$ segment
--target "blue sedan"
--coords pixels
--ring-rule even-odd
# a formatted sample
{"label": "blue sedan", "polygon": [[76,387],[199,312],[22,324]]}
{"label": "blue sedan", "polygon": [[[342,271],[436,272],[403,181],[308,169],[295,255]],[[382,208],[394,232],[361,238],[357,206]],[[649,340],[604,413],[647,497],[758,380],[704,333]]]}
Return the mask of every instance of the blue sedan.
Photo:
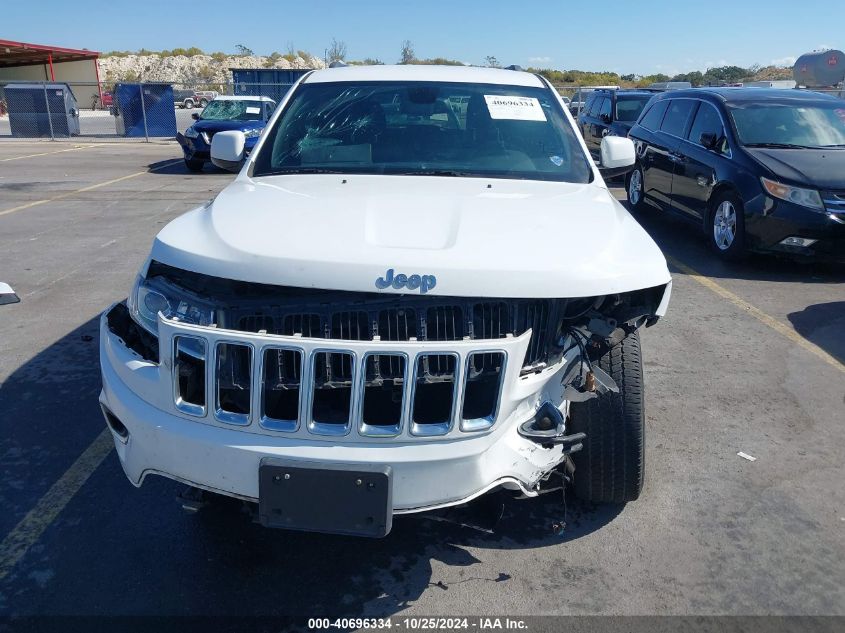
{"label": "blue sedan", "polygon": [[217,132],[233,130],[242,131],[246,136],[245,151],[246,155],[251,151],[276,107],[276,102],[266,97],[242,96],[220,96],[211,101],[200,114],[193,114],[196,122],[183,133],[177,133],[176,137],[183,149],[185,163],[188,169],[196,172],[201,171],[205,163],[210,160],[210,151],[212,139]]}

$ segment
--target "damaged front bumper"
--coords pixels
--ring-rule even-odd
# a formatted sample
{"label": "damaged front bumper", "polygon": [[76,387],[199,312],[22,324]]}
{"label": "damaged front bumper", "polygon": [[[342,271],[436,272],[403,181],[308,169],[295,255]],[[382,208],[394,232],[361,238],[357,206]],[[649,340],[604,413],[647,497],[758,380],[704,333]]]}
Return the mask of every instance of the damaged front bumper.
{"label": "damaged front bumper", "polygon": [[[540,483],[563,461],[567,447],[550,442],[543,444],[520,433],[520,425],[533,418],[544,403],[550,402],[566,415],[562,378],[580,358],[576,348],[551,367],[523,375],[520,370],[532,333],[492,340],[426,341],[351,341],[272,335],[194,326],[160,317],[157,361],[145,358],[123,340],[130,336],[114,324],[133,325],[105,314],[102,318],[100,348],[103,388],[100,398],[125,474],[138,487],[149,473],[162,475],[203,489],[251,501],[259,501],[259,470],[262,462],[344,465],[351,469],[390,468],[392,514],[419,512],[463,503],[500,486],[531,496],[538,494]],[[396,380],[401,400],[396,424],[373,424],[366,409],[368,363],[373,359],[403,359],[404,369]],[[322,354],[341,355],[349,364],[348,389],[348,420],[324,420],[315,392]],[[276,358],[281,351],[301,359],[294,418],[283,420],[269,414],[274,407],[267,397],[269,368],[281,370]],[[501,376],[494,407],[488,412],[467,413],[467,381],[478,353],[488,359],[499,354]],[[434,397],[416,388],[434,375],[430,357],[452,358],[449,416],[440,421],[415,401]],[[226,379],[231,346],[242,348],[241,361],[247,362],[249,381],[239,386],[238,399],[226,396],[233,386]]]}

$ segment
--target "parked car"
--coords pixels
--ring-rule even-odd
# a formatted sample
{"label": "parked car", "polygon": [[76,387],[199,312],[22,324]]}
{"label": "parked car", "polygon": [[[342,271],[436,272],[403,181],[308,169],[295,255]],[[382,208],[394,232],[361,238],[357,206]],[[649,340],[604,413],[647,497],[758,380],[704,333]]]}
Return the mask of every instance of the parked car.
{"label": "parked car", "polygon": [[183,133],[177,133],[177,140],[182,147],[186,166],[192,171],[201,171],[204,165],[210,158],[210,150],[212,139],[217,132],[229,130],[239,130],[245,135],[244,149],[247,156],[253,148],[266,124],[276,107],[276,102],[266,97],[242,96],[225,96],[212,100],[201,113],[194,113],[193,118],[197,121]]}
{"label": "parked car", "polygon": [[[195,510],[212,491],[257,504],[257,519],[266,526],[384,537],[395,515],[459,505],[497,488],[528,497],[573,484],[577,494],[592,502],[627,502],[640,496],[644,469],[643,375],[638,328],[655,323],[666,311],[672,282],[661,250],[609,191],[601,175],[631,168],[635,157],[630,139],[605,137],[601,171],[590,158],[552,85],[534,74],[502,69],[411,65],[331,68],[310,73],[293,86],[235,179],[214,200],[170,223],[157,237],[126,303],[109,308],[101,320],[102,408],[127,477],[137,486],[150,474],[166,475],[194,487],[183,495]],[[243,131],[218,131],[212,142],[212,161],[228,169],[243,164]],[[467,103],[465,124],[450,107]]]}
{"label": "parked car", "polygon": [[636,211],[646,203],[689,219],[703,228],[714,251],[723,258],[734,259],[751,250],[845,260],[845,100],[807,91],[758,88],[707,88],[664,93],[654,97],[629,134],[637,149],[637,165],[627,178],[628,201]]}
{"label": "parked car", "polygon": [[627,137],[629,131],[650,99],[654,96],[654,92],[634,90],[613,90],[601,89],[591,93],[578,119],[579,127],[586,144],[594,158],[599,158],[601,140],[607,135]]}
{"label": "parked car", "polygon": [[577,118],[586,105],[587,100],[595,90],[616,90],[620,88],[619,86],[609,85],[605,85],[603,86],[598,86],[584,87],[576,89],[568,104],[568,106],[573,117]]}
{"label": "parked car", "polygon": [[96,110],[102,108],[111,108],[114,104],[113,95],[111,91],[104,91],[100,93],[95,93],[92,97],[92,110]]}
{"label": "parked car", "polygon": [[179,108],[186,109],[192,109],[200,106],[200,99],[197,95],[194,90],[176,89],[173,90],[174,100],[174,105]]}

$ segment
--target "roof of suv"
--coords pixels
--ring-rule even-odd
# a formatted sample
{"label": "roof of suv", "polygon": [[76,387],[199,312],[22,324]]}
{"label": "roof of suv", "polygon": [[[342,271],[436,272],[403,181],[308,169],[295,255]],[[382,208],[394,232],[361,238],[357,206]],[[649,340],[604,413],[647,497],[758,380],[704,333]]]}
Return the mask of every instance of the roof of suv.
{"label": "roof of suv", "polygon": [[805,102],[839,100],[834,96],[805,90],[753,87],[702,87],[689,89],[677,90],[661,93],[658,98],[700,97],[704,95],[711,95],[726,103],[758,102],[762,100],[799,100]]}
{"label": "roof of suv", "polygon": [[608,94],[625,95],[639,95],[651,97],[656,93],[653,91],[637,89],[597,89],[593,92],[598,93]]}
{"label": "roof of suv", "polygon": [[318,70],[307,75],[303,83],[353,82],[374,81],[427,81],[484,84],[513,85],[531,87],[547,87],[536,75],[527,72],[480,67],[420,65],[374,65],[372,66],[350,66]]}

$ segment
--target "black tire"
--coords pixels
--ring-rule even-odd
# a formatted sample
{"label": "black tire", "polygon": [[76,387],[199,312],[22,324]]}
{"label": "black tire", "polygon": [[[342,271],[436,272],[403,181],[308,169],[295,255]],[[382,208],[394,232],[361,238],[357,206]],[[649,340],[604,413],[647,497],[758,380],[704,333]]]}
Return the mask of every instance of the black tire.
{"label": "black tire", "polygon": [[645,431],[644,386],[639,333],[634,331],[595,362],[613,378],[620,389],[619,393],[607,392],[584,402],[572,404],[570,410],[570,433],[586,432],[583,450],[571,455],[575,466],[574,479],[575,494],[581,499],[595,503],[623,503],[636,500],[642,491],[645,462]]}
{"label": "black tire", "polygon": [[186,99],[183,105],[184,110],[185,109],[193,109],[194,107],[194,101],[191,99]]}
{"label": "black tire", "polygon": [[[706,228],[710,248],[722,259],[732,261],[740,260],[746,255],[745,244],[744,209],[742,201],[737,194],[731,191],[725,191],[711,198]],[[726,247],[726,239],[719,240],[717,225],[725,224],[719,218],[724,218],[728,208],[733,209],[733,236],[729,243]]]}
{"label": "black tire", "polygon": [[188,169],[193,172],[201,172],[203,168],[206,161],[194,159],[185,159],[185,164]]}
{"label": "black tire", "polygon": [[[626,176],[625,183],[626,193],[631,210],[639,212],[645,207],[644,196],[645,191],[643,174],[641,166],[637,164],[633,170]],[[639,197],[635,196],[632,190],[632,184],[636,182],[637,177],[639,180]],[[636,197],[636,203],[634,200]]]}

